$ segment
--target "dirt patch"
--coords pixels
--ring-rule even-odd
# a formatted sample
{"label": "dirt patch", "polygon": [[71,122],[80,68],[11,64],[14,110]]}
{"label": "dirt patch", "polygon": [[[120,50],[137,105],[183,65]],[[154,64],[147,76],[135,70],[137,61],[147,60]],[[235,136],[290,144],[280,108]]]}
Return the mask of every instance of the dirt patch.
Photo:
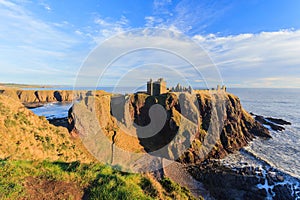
{"label": "dirt patch", "polygon": [[38,200],[45,199],[49,200],[68,199],[77,200],[81,200],[83,196],[83,189],[74,183],[65,182],[63,181],[47,180],[30,177],[28,177],[25,182],[26,196],[26,197],[22,199]]}

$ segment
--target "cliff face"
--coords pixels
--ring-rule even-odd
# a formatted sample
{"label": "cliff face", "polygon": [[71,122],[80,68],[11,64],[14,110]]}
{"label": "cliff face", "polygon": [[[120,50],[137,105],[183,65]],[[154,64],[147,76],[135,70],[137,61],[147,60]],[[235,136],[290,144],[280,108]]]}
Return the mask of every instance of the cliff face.
{"label": "cliff face", "polygon": [[0,94],[3,94],[12,98],[20,101],[25,105],[29,107],[34,107],[38,105],[43,103],[56,102],[70,102],[78,99],[82,99],[88,95],[91,95],[92,91],[83,91],[61,90],[26,90],[6,89],[2,89],[4,90],[0,90]]}
{"label": "cliff face", "polygon": [[[270,137],[268,130],[254,120],[242,107],[238,98],[232,94],[204,91],[196,91],[193,95],[186,93],[169,93],[156,96],[151,96],[141,93],[124,96],[99,95],[94,97],[88,97],[83,101],[75,105],[70,109],[69,114],[70,131],[74,134],[89,135],[95,134],[101,131],[107,139],[123,151],[130,152],[146,152],[152,155],[178,160],[184,163],[195,163],[200,162],[207,158],[222,158],[229,153],[239,149],[244,146],[256,136],[268,138]],[[105,156],[112,157],[113,151],[110,156]]]}

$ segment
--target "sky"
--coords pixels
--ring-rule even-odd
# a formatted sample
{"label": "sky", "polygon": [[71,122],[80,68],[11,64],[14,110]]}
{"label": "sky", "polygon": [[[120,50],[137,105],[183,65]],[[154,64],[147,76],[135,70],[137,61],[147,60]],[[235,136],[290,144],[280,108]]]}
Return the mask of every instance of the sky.
{"label": "sky", "polygon": [[[125,1],[117,0],[113,1],[103,0],[78,1],[64,0],[54,1],[46,0],[0,0],[0,82],[9,83],[68,85],[75,85],[79,75],[91,55],[97,55],[98,64],[118,51],[116,48],[136,47],[137,43],[150,46],[159,40],[163,46],[172,50],[176,45],[182,54],[192,53],[191,60],[198,55],[193,48],[184,51],[186,44],[180,42],[184,36],[201,47],[206,54],[204,65],[210,61],[214,66],[215,77],[220,76],[223,84],[229,87],[253,87],[300,88],[300,0],[217,0],[129,0]],[[101,86],[108,86],[117,84],[127,85],[134,84],[133,79],[138,79],[136,86],[152,77],[167,75],[167,79],[173,84],[179,80],[186,80],[195,85],[211,78],[204,68],[200,69],[202,76],[192,72],[187,62],[163,53],[157,49],[152,52],[147,50],[140,53],[131,53],[116,60],[100,79],[98,72],[94,74],[95,78]],[[150,28],[162,29],[177,33],[178,35],[167,34],[155,36],[155,40],[149,39],[150,34],[144,32]],[[125,34],[127,38],[125,42],[114,37],[138,29],[139,33],[135,35]],[[105,48],[102,55],[94,53],[99,47]],[[141,62],[141,58],[156,58],[154,59],[145,59]],[[86,80],[91,78],[92,72]],[[121,68],[124,64],[128,67]],[[152,65],[153,69],[148,67]],[[155,75],[154,71],[159,73]]]}

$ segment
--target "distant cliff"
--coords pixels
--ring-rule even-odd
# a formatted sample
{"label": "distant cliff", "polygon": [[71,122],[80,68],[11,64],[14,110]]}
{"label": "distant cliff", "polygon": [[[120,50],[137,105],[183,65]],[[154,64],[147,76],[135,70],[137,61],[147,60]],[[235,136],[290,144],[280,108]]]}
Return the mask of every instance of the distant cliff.
{"label": "distant cliff", "polygon": [[[195,91],[195,94],[183,93],[169,93],[156,96],[151,96],[142,93],[132,94],[125,96],[116,96],[108,94],[99,94],[95,96],[86,97],[84,101],[76,104],[69,110],[69,129],[73,135],[80,134],[84,136],[97,134],[100,131],[113,143],[119,148],[131,152],[146,152],[154,155],[158,154],[163,157],[170,159],[175,159],[184,163],[196,163],[202,161],[207,158],[222,158],[228,154],[239,149],[247,144],[256,136],[268,138],[271,137],[267,129],[253,119],[242,107],[239,98],[231,94],[223,92],[220,94],[217,92],[211,93],[208,91]],[[111,148],[108,144],[106,148]]]}
{"label": "distant cliff", "polygon": [[0,90],[0,94],[4,94],[4,95],[12,97],[13,99],[21,101],[25,106],[30,107],[35,107],[45,103],[54,102],[70,102],[76,100],[82,99],[88,95],[92,95],[92,91],[78,90],[79,91],[67,90],[27,90],[9,89],[8,88]]}

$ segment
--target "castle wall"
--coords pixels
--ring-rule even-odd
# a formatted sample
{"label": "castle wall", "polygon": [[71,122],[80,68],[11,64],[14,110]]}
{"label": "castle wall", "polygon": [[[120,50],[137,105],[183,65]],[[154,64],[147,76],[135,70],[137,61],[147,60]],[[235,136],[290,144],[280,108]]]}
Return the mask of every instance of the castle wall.
{"label": "castle wall", "polygon": [[166,82],[161,78],[159,79],[157,80],[159,81],[152,82],[152,79],[149,79],[151,80],[147,82],[147,93],[150,95],[159,95],[167,92]]}

